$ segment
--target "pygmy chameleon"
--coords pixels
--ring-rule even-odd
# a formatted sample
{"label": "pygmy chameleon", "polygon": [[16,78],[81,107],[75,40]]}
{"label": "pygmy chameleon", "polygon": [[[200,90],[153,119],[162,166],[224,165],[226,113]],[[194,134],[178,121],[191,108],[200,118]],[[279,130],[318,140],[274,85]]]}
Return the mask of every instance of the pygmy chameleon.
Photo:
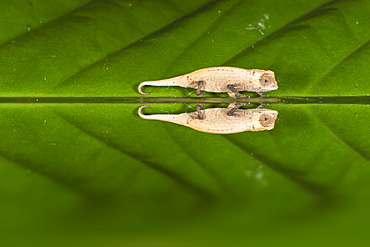
{"label": "pygmy chameleon", "polygon": [[145,81],[139,84],[138,90],[142,95],[150,94],[142,91],[142,86],[177,86],[197,89],[196,94],[197,96],[201,96],[205,95],[201,91],[213,92],[217,93],[226,92],[232,97],[249,97],[248,95],[244,95],[239,92],[244,91],[255,92],[262,96],[267,96],[261,92],[265,92],[278,89],[278,87],[274,72],[269,70],[251,69],[247,69],[232,67],[212,67],[208,68],[200,69],[190,73],[172,78],[153,81]]}

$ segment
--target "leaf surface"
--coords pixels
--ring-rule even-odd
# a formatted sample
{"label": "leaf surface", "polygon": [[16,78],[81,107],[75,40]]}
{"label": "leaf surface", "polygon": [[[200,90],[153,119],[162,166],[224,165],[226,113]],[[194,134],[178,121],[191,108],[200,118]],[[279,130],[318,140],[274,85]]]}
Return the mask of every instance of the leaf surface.
{"label": "leaf surface", "polygon": [[[0,19],[0,96],[5,97],[36,97],[33,104],[5,103],[0,104],[1,128],[0,156],[1,220],[0,229],[9,233],[9,240],[20,230],[31,235],[34,246],[50,246],[50,241],[65,247],[70,240],[83,246],[117,246],[122,243],[143,246],[154,244],[173,246],[185,245],[202,246],[202,240],[222,246],[231,241],[256,245],[288,243],[295,247],[310,232],[323,241],[333,242],[334,237],[346,233],[362,240],[361,230],[368,229],[369,215],[365,206],[358,202],[368,200],[370,161],[369,123],[370,119],[368,72],[370,40],[369,2],[365,0],[332,1],[314,0],[261,1],[257,0],[201,1],[124,1],[56,1],[54,6],[40,1],[0,2],[0,8],[8,10]],[[136,115],[139,104],[85,103],[63,103],[63,97],[141,97],[136,88],[141,81],[167,78],[187,73],[200,68],[223,65],[249,68],[272,69],[278,76],[279,90],[267,93],[272,97],[334,96],[332,104],[272,104],[267,107],[280,112],[274,130],[226,135],[213,135],[165,122],[143,120]],[[148,88],[149,97],[178,97],[195,96],[194,90],[179,88]],[[195,111],[194,105],[156,103],[146,113]],[[353,104],[334,103],[337,96],[356,96]],[[56,243],[53,233],[59,232],[74,236]],[[45,96],[62,100],[42,104],[37,101]],[[207,96],[222,97],[226,95],[207,93]],[[40,237],[46,229],[50,237]],[[82,236],[97,234],[89,240]],[[316,241],[304,242],[310,247]],[[343,242],[350,243],[351,237]]]}

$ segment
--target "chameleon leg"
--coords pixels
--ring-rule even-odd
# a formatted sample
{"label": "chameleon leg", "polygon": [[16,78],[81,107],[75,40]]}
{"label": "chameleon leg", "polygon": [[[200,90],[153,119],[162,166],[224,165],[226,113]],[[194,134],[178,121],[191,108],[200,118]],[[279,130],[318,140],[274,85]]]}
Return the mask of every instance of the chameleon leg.
{"label": "chameleon leg", "polygon": [[260,92],[256,92],[262,97],[267,97],[268,95]]}
{"label": "chameleon leg", "polygon": [[242,106],[248,105],[251,103],[238,103],[234,104],[234,107],[229,111],[227,113],[228,116],[233,116],[235,115],[235,111],[236,111]]}
{"label": "chameleon leg", "polygon": [[202,120],[203,118],[204,120],[204,115],[201,111],[200,108],[204,108],[205,106],[202,104],[197,104],[196,106],[196,110],[198,114],[198,119]]}
{"label": "chameleon leg", "polygon": [[200,92],[200,91],[202,87],[204,84],[204,82],[202,81],[198,81],[198,86],[196,92],[196,96],[200,97],[204,95],[205,94]]}
{"label": "chameleon leg", "polygon": [[250,96],[246,95],[244,95],[240,93],[235,89],[235,85],[231,84],[226,87],[235,95],[235,97],[239,98],[237,97],[246,97],[250,98]]}

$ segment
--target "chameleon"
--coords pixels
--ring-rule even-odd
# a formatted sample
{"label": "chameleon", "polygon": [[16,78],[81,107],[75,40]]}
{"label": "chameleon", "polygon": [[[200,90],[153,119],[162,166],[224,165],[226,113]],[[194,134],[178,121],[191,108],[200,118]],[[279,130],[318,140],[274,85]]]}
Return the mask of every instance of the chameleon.
{"label": "chameleon", "polygon": [[230,104],[228,108],[212,108],[200,110],[205,105],[199,104],[196,107],[196,111],[194,112],[178,114],[160,114],[146,115],[142,113],[142,108],[149,108],[146,105],[142,106],[138,109],[138,115],[144,119],[166,121],[189,127],[196,130],[203,132],[217,134],[229,134],[238,133],[246,131],[260,131],[273,129],[277,118],[278,112],[274,110],[266,109],[259,107],[252,109],[238,109],[243,104],[237,103],[235,104]]}
{"label": "chameleon", "polygon": [[248,95],[244,95],[239,92],[244,91],[256,92],[262,97],[267,95],[261,93],[278,89],[278,87],[274,72],[270,70],[251,69],[247,69],[232,67],[211,67],[197,70],[193,72],[183,75],[167,79],[152,81],[145,81],[139,84],[138,89],[139,93],[145,95],[150,94],[141,90],[145,86],[177,86],[196,89],[196,95],[199,97],[205,95],[201,91],[220,93],[224,92],[228,93],[230,97],[249,97]]}

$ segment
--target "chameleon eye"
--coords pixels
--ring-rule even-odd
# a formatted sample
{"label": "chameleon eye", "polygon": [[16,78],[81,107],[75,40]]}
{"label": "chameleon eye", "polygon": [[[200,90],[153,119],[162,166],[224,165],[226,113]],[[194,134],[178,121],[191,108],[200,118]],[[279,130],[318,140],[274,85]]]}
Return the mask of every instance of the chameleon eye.
{"label": "chameleon eye", "polygon": [[260,117],[259,121],[261,125],[265,127],[269,127],[270,125],[274,124],[275,120],[274,117],[268,114],[262,114]]}
{"label": "chameleon eye", "polygon": [[274,79],[270,74],[266,73],[262,75],[259,81],[261,82],[259,83],[263,86],[269,86],[274,80]]}

